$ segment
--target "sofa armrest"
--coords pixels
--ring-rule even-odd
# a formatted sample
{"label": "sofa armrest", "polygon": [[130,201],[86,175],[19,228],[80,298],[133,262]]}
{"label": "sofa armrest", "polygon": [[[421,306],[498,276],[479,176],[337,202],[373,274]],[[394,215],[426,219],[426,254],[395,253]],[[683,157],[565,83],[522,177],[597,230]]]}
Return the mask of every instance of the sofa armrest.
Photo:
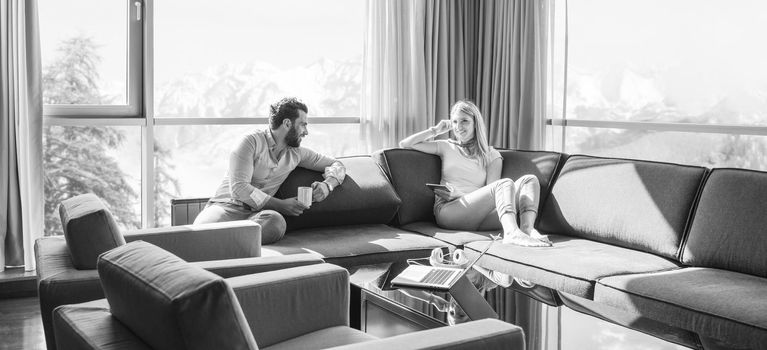
{"label": "sofa armrest", "polygon": [[194,261],[217,260],[261,256],[261,226],[249,220],[236,221],[226,222],[143,229],[124,234],[126,242],[142,240],[164,249],[187,261]]}
{"label": "sofa armrest", "polygon": [[320,264],[325,262],[318,255],[307,253],[281,256],[259,257],[232,259],[193,262],[193,264],[218,275],[224,278],[228,278],[250,274],[266,272],[307,265]]}
{"label": "sofa armrest", "polygon": [[525,350],[524,332],[520,327],[501,321],[493,319],[484,319],[452,326],[448,326],[416,332],[401,335],[383,339],[331,348],[335,350],[342,350],[362,349],[366,350],[403,349],[499,349]]}
{"label": "sofa armrest", "polygon": [[227,279],[227,283],[232,286],[259,347],[266,347],[314,331],[334,326],[349,326],[349,275],[346,269],[331,264],[318,264],[237,277]]}
{"label": "sofa armrest", "polygon": [[53,309],[64,304],[74,304],[103,298],[104,294],[101,287],[97,270],[79,270],[74,267],[65,239],[61,237],[47,237],[36,240],[34,247],[36,263],[37,263],[38,293],[42,322],[47,344],[49,349],[54,349],[55,342],[52,321]]}

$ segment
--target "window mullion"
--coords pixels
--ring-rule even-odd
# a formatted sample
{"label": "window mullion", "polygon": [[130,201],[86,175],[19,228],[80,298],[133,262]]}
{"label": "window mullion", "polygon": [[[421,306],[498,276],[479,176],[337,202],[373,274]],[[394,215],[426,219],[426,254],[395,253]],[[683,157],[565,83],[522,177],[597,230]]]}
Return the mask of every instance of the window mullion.
{"label": "window mullion", "polygon": [[154,126],[153,81],[153,5],[152,1],[146,0],[143,7],[143,40],[141,44],[142,52],[141,61],[143,62],[142,69],[143,78],[142,83],[142,110],[146,123],[142,131],[142,152],[141,206],[142,228],[150,228],[156,226],[155,219],[155,160],[154,149],[155,145]]}

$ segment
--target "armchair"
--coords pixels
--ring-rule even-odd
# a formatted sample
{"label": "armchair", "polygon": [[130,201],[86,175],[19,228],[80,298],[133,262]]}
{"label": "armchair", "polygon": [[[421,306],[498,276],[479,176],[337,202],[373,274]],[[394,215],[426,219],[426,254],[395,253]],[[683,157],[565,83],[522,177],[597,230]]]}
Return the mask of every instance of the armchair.
{"label": "armchair", "polygon": [[275,257],[256,259],[261,253],[259,225],[247,220],[212,224],[179,226],[139,230],[123,234],[117,228],[110,214],[98,197],[92,194],[85,194],[61,202],[60,211],[65,237],[46,237],[35,241],[35,255],[37,266],[39,303],[48,350],[56,350],[52,321],[52,311],[59,305],[80,303],[105,298],[95,264],[99,254],[128,242],[140,240],[152,243],[202,268],[224,277],[228,277],[280,268],[324,262],[312,254],[304,254],[295,258]]}
{"label": "armchair", "polygon": [[211,349],[307,349],[331,348],[350,349],[420,349],[424,348],[457,349],[524,349],[524,337],[521,328],[496,320],[485,320],[380,339],[349,327],[349,290],[348,271],[337,266],[323,263],[224,279],[186,262],[155,246],[144,242],[133,242],[105,253],[99,259],[98,268],[107,299],[83,304],[59,306],[53,313],[57,345],[63,349]]}

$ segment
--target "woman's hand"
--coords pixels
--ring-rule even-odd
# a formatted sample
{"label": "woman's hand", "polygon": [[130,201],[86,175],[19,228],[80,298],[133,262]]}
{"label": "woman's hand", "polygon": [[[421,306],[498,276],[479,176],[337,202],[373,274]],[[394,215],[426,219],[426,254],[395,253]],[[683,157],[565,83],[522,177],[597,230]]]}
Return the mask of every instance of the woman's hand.
{"label": "woman's hand", "polygon": [[447,184],[445,184],[448,189],[449,190],[439,189],[435,189],[433,192],[438,196],[443,199],[447,201],[451,201],[455,199],[459,198],[463,196],[463,194],[460,190],[456,189],[452,186],[446,183]]}
{"label": "woman's hand", "polygon": [[434,132],[434,136],[436,136],[444,133],[449,131],[451,128],[451,122],[449,119],[445,119],[440,121],[433,127],[430,129]]}

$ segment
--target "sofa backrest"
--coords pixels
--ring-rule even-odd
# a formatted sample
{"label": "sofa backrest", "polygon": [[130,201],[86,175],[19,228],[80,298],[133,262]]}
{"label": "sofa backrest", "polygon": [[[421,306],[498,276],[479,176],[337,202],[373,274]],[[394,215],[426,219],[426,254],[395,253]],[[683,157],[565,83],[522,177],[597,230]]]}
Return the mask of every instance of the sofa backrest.
{"label": "sofa backrest", "polygon": [[414,222],[423,221],[435,221],[433,213],[434,193],[424,185],[428,183],[439,183],[441,178],[441,158],[437,156],[409,149],[394,148],[378,151],[373,154],[387,174],[390,181],[402,201],[401,205],[393,223],[397,225],[403,225]]}
{"label": "sofa backrest", "polygon": [[658,162],[573,155],[568,158],[558,176],[540,214],[538,229],[543,232],[575,236],[648,252],[676,260],[678,255],[682,238],[687,226],[695,200],[706,174],[707,168]]}
{"label": "sofa backrest", "polygon": [[[435,221],[433,212],[434,198],[434,193],[423,184],[428,183],[439,183],[441,179],[441,158],[437,156],[409,149],[396,148],[379,151],[373,155],[377,158],[388,175],[397,192],[402,199],[402,204],[396,218],[395,225],[403,225],[420,221]],[[503,157],[503,168],[501,176],[516,179],[525,174],[531,174],[538,177],[541,187],[541,195],[544,199],[548,194],[550,185],[558,168],[563,161],[564,155],[556,152],[498,149]]]}
{"label": "sofa backrest", "polygon": [[[304,211],[302,215],[295,217],[285,216],[288,231],[304,228],[343,225],[368,224],[385,224],[390,222],[396,213],[401,203],[400,199],[378,163],[370,156],[354,156],[338,158],[346,167],[346,177],[342,185],[334,189],[330,196],[321,202],[312,203],[311,208]],[[315,181],[323,181],[322,173],[301,168],[296,168],[286,179],[276,193],[277,198],[287,198],[296,196],[298,186],[309,186]]]}
{"label": "sofa backrest", "polygon": [[504,178],[508,178],[515,180],[522,176],[527,174],[534,175],[538,178],[540,186],[540,191],[539,212],[548,196],[557,171],[564,163],[567,155],[557,152],[498,149],[503,157],[503,167],[501,175]]}
{"label": "sofa backrest", "polygon": [[712,170],[703,188],[682,253],[682,262],[689,265],[730,270],[767,278],[767,208],[765,204],[767,197],[767,172],[738,169],[720,169]]}
{"label": "sofa backrest", "polygon": [[151,347],[155,349],[257,349],[257,345],[234,292],[222,278],[197,266],[189,264],[169,252],[143,241],[135,241],[109,251],[100,256],[98,262],[98,273],[113,316]]}

